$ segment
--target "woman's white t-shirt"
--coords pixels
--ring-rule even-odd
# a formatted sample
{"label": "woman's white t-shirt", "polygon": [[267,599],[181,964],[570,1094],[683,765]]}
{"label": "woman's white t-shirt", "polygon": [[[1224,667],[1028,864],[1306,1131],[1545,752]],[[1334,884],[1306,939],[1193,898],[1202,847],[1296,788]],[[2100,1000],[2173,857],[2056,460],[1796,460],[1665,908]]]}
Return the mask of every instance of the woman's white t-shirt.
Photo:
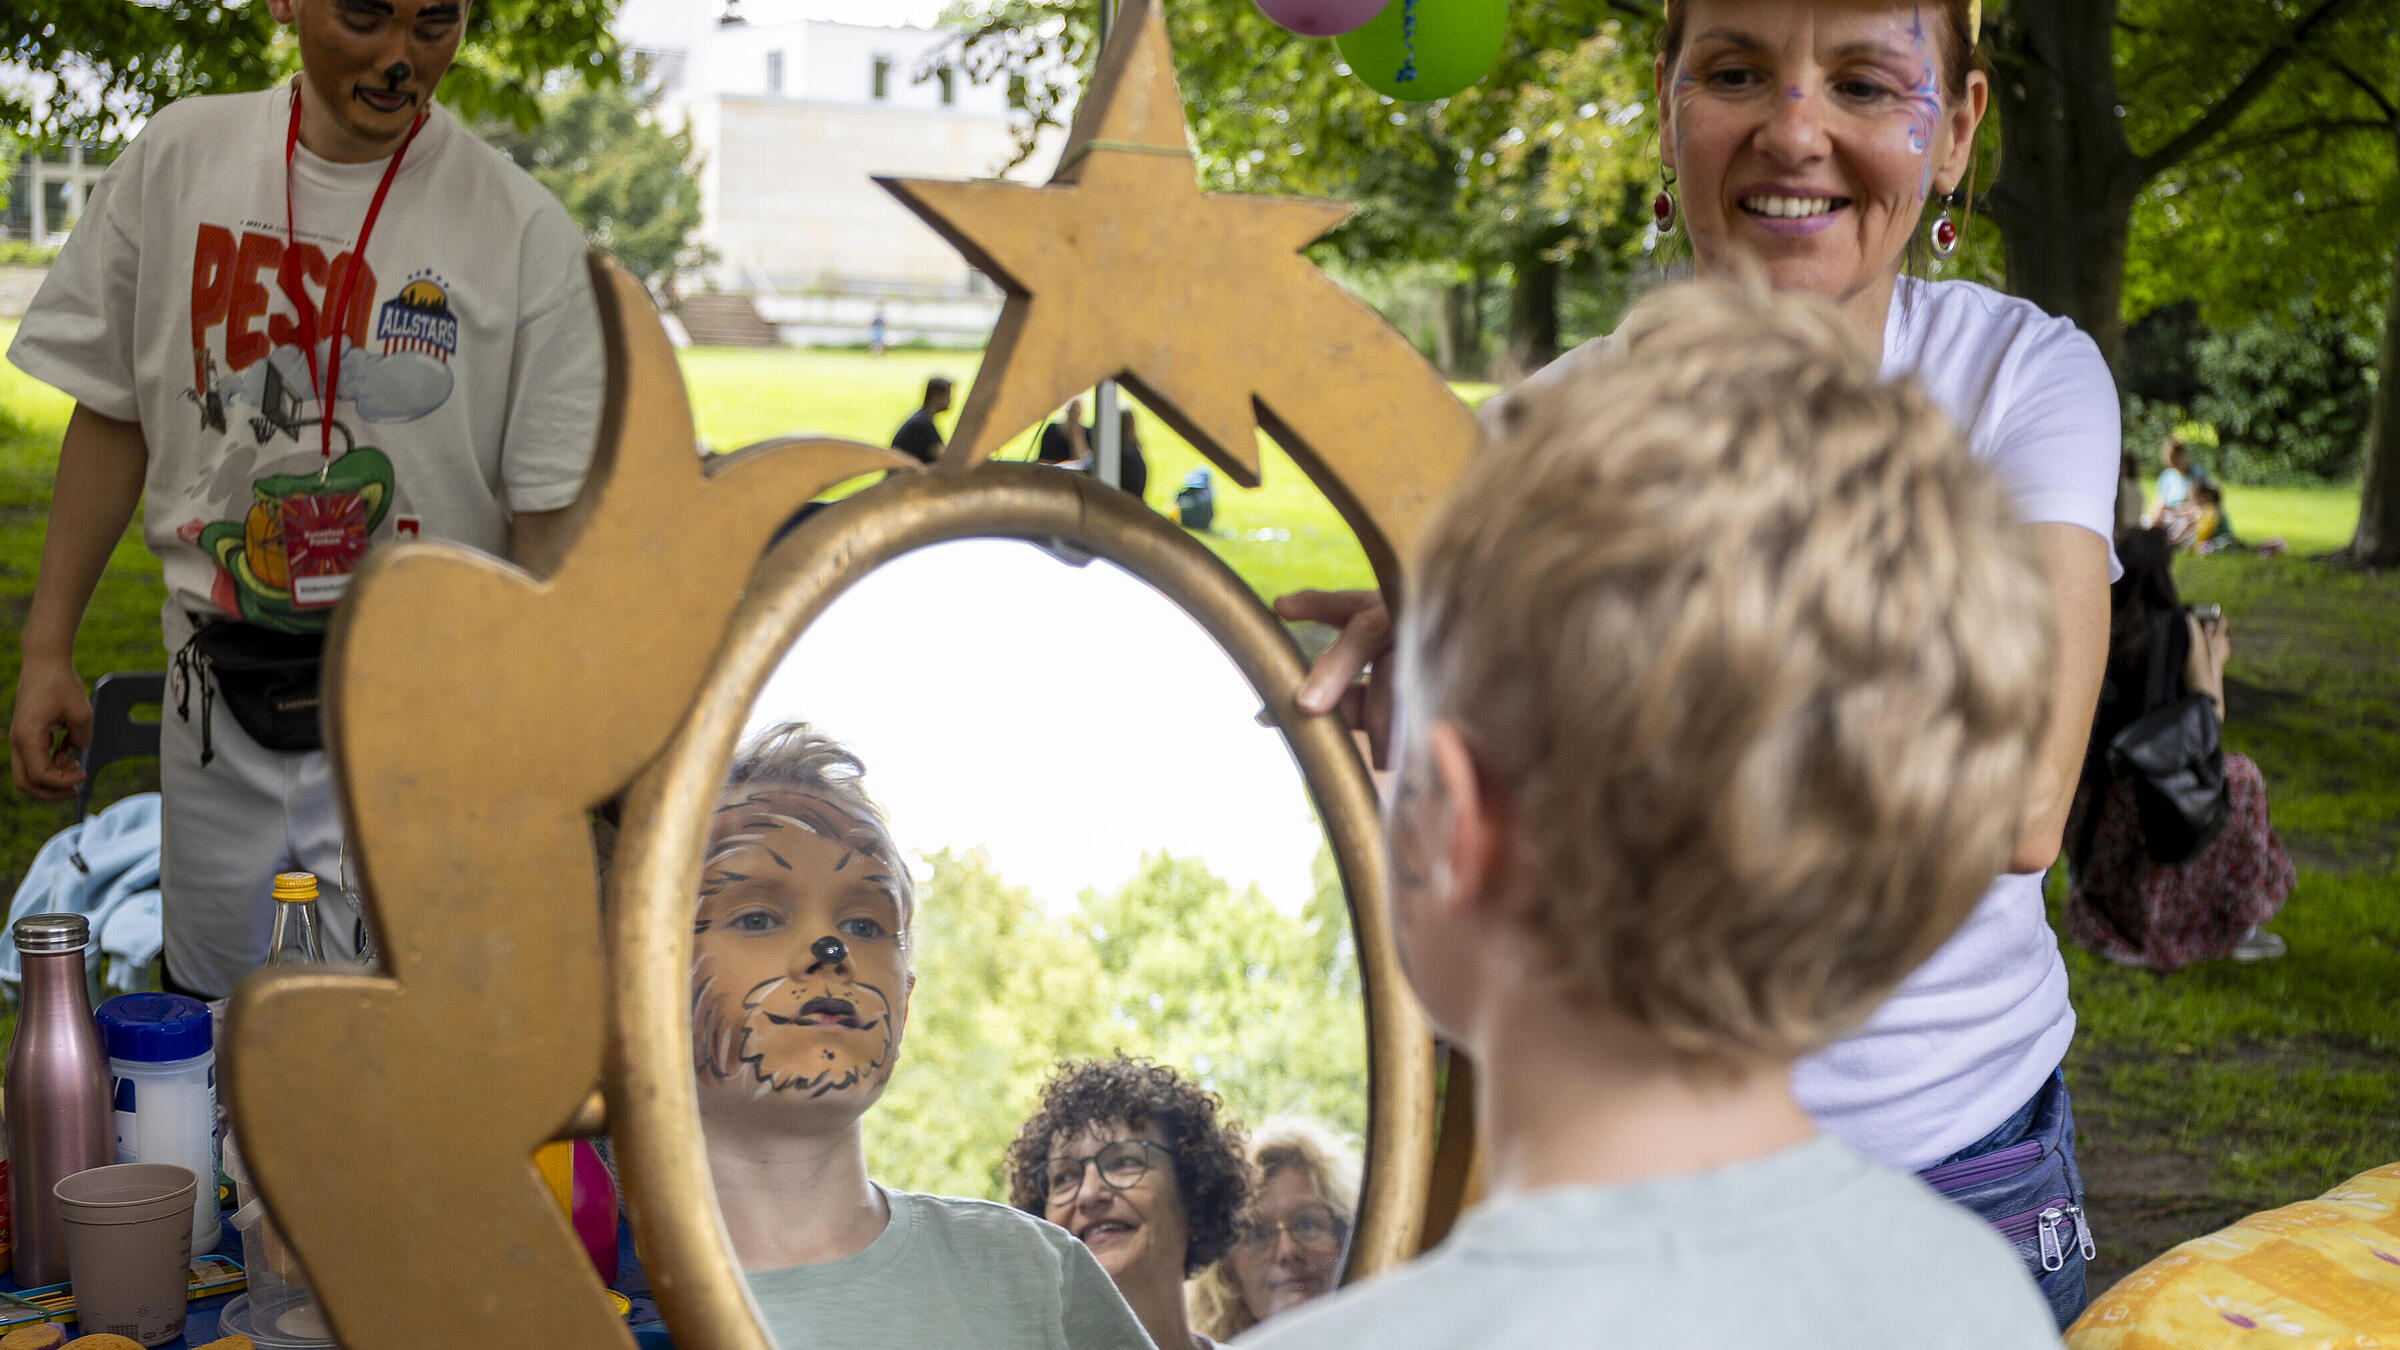
{"label": "woman's white t-shirt", "polygon": [[[1821,1127],[1873,1159],[1902,1170],[1918,1171],[1983,1138],[2024,1104],[2061,1062],[2075,1028],[2064,967],[2046,916],[2039,874],[1999,876],[1962,927],[1852,1035],[1796,1066],[1795,1094]],[[2094,342],[2070,321],[2049,315],[2031,303],[1966,281],[1930,283],[1902,277],[1886,324],[1882,369],[1887,379],[1913,375],[1965,433],[1971,456],[1995,471],[2024,521],[2075,525],[2112,540],[2120,447],[2120,408],[2113,378]],[[1527,382],[1552,383],[1603,357],[1605,337],[1576,348]]]}
{"label": "woman's white t-shirt", "polygon": [[[2062,1061],[2076,1025],[2057,941],[2048,924],[2039,874],[2006,874],[1996,879],[1965,923],[1853,1034],[1796,1067],[1795,1094],[1822,1126],[1880,1162],[1918,1171],[1981,1139],[2027,1101]],[[2095,343],[2070,321],[2048,315],[2032,303],[1967,282],[1926,283],[1903,277],[1886,326],[1883,371],[1890,379],[1912,374],[1966,434],[1971,455],[1994,470],[2026,522],[2075,524],[2111,541],[2121,446],[2121,411],[2114,380]],[[2111,547],[2111,581],[2119,570]]]}

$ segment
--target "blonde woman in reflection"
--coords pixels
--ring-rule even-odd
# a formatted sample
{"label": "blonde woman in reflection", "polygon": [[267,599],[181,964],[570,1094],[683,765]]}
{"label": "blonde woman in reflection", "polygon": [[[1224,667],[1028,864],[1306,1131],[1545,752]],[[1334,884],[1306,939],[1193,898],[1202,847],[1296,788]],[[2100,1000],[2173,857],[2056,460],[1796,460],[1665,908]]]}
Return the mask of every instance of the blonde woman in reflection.
{"label": "blonde woman in reflection", "polygon": [[970,1346],[1009,1350],[1147,1350],[1152,1344],[1098,1262],[1064,1231],[1002,1204],[893,1191],[868,1179],[860,1126],[897,1064],[916,978],[911,968],[912,879],[881,813],[864,790],[862,764],[839,744],[797,722],[771,728],[739,750],[715,816],[695,906],[692,1017],[698,1098],[720,1211],[754,1298],[782,1350]]}
{"label": "blonde woman in reflection", "polygon": [[1227,1341],[1261,1321],[1328,1293],[1336,1285],[1354,1218],[1361,1171],[1359,1159],[1328,1127],[1307,1118],[1289,1117],[1270,1120],[1257,1131],[1250,1156],[1260,1182],[1250,1210],[1237,1228],[1234,1248],[1189,1284],[1187,1294],[1194,1329],[1215,1340]]}

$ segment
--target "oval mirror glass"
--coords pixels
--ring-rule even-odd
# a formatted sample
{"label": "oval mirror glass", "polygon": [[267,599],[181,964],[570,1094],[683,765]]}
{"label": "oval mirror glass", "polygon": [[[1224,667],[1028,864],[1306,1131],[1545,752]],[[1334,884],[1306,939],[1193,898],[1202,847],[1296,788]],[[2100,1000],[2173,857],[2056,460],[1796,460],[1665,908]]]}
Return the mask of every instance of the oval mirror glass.
{"label": "oval mirror glass", "polygon": [[[1099,1344],[1129,1314],[1153,1336],[1228,1335],[1333,1286],[1354,1207],[1369,1102],[1365,1020],[1348,909],[1326,837],[1283,735],[1258,721],[1259,696],[1210,636],[1159,592],[1113,564],[1014,540],[972,538],[903,553],[843,591],[794,643],[752,707],[713,825],[694,910],[693,1049],[706,1148],[734,1252],[769,1328],[787,1348],[867,1325],[914,1344]],[[989,1293],[969,1327],[945,1326],[943,1290]],[[1261,1145],[1281,1146],[1255,1189],[1246,1166]]]}

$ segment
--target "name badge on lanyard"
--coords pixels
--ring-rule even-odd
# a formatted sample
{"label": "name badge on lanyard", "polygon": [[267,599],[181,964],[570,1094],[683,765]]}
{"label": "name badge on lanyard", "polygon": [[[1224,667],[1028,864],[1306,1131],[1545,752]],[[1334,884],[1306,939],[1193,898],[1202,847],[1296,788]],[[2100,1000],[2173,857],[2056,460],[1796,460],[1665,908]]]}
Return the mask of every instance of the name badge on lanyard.
{"label": "name badge on lanyard", "polygon": [[[321,467],[314,490],[281,497],[279,523],[289,575],[291,603],[297,609],[329,608],[341,598],[368,544],[369,510],[364,489],[342,483],[331,448],[346,320],[374,228],[405,155],[426,119],[421,111],[382,173],[341,276],[328,278],[327,304],[322,311],[308,300],[297,269],[297,244],[292,205],[291,168],[299,141],[302,89],[295,80],[285,155],[287,243],[280,282],[297,310],[297,330],[308,366],[311,391],[319,405]],[[333,314],[325,372],[320,382],[317,349],[320,313]]]}

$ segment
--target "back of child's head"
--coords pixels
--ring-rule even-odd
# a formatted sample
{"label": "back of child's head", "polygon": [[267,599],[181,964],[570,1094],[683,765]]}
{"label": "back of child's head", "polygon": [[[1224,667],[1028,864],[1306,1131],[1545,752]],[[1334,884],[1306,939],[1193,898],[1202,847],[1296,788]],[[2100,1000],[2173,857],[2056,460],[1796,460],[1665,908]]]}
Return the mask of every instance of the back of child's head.
{"label": "back of child's head", "polygon": [[2195,500],[2204,505],[2219,505],[2222,500],[2221,490],[2213,483],[2203,482],[2194,486],[2192,493]]}
{"label": "back of child's head", "polygon": [[1889,384],[1831,303],[1709,284],[1659,292],[1624,322],[1621,350],[1585,373],[1511,396],[1487,445],[1419,540],[1401,625],[1402,733],[1412,750],[1434,719],[1455,725],[1512,802],[1508,904],[1578,1004],[1614,1013],[1677,1053],[1701,1060],[1798,1057],[1858,1022],[1958,926],[2002,866],[2021,819],[2026,776],[2047,703],[2051,650],[2044,583],[2026,530],[1944,417],[1913,382]]}

